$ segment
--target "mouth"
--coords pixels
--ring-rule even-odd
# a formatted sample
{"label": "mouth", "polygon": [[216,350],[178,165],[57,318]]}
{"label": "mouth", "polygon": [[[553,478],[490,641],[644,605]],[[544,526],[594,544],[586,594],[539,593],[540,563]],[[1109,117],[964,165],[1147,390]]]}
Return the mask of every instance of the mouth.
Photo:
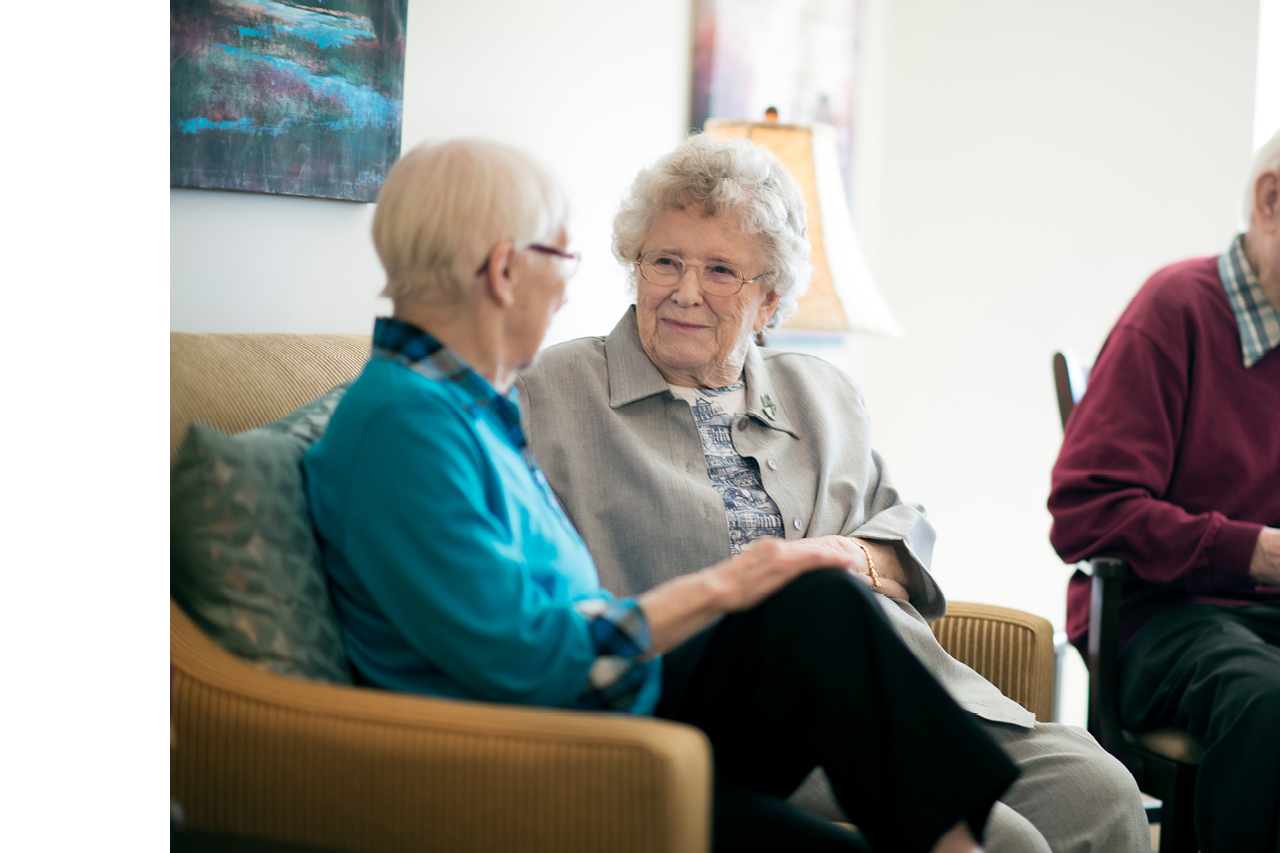
{"label": "mouth", "polygon": [[660,318],[659,321],[665,329],[679,333],[695,333],[709,328],[707,325],[700,324],[668,318]]}

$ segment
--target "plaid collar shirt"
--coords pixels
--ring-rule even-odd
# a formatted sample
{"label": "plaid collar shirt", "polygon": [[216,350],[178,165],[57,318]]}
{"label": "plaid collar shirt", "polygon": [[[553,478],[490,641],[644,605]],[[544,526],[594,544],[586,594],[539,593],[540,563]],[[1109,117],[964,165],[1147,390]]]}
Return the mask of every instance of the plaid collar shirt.
{"label": "plaid collar shirt", "polygon": [[477,409],[491,408],[500,421],[513,445],[524,453],[527,445],[521,425],[518,393],[514,387],[505,395],[499,394],[485,378],[476,372],[454,352],[425,331],[407,322],[394,318],[382,317],[377,319],[373,336],[372,356],[393,361],[430,379],[455,384],[469,400],[464,407],[473,412]]}
{"label": "plaid collar shirt", "polygon": [[1241,341],[1243,363],[1246,368],[1251,367],[1270,351],[1280,345],[1280,312],[1267,298],[1245,254],[1243,233],[1233,240],[1227,252],[1218,257],[1218,266],[1221,280],[1237,323]]}
{"label": "plaid collar shirt", "polygon": [[[651,637],[645,614],[634,599],[613,600],[602,590],[602,597],[573,601],[573,609],[586,620],[596,657],[588,672],[587,684],[574,703],[576,707],[630,712],[641,702],[651,707],[660,674],[660,660],[651,655]],[[563,517],[563,511],[529,448],[522,426],[517,391],[514,387],[505,395],[499,394],[485,378],[473,370],[462,358],[427,332],[402,320],[384,317],[376,319],[371,357],[390,360],[437,382],[451,382],[464,392],[464,408],[473,413],[482,408],[494,412],[512,445],[518,449],[552,507]]]}

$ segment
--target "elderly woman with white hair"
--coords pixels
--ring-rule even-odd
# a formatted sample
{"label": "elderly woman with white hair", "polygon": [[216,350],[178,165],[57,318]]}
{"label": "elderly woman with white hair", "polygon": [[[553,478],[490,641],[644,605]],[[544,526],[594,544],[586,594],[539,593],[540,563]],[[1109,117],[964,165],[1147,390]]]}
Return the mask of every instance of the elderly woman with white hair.
{"label": "elderly woman with white hair", "polygon": [[[639,593],[740,553],[762,537],[784,537],[789,547],[819,547],[855,568],[903,640],[956,700],[1014,759],[1022,774],[993,810],[985,843],[990,850],[1116,851],[1149,850],[1149,834],[1139,794],[1130,774],[1082,729],[1042,722],[942,650],[925,622],[944,616],[945,599],[928,570],[935,536],[922,508],[902,500],[870,443],[868,415],[860,390],[846,375],[818,358],[755,346],[756,334],[788,317],[811,277],[804,202],[797,184],[774,154],[748,141],[696,135],[640,173],[615,220],[613,252],[629,272],[636,302],[607,337],[581,339],[550,348],[518,380],[529,438],[553,488],[595,559],[604,586],[620,596]],[[792,800],[831,817],[840,817],[819,773]],[[911,723],[890,734],[881,720],[869,736],[910,738],[930,728],[933,707],[916,708]],[[777,792],[787,797],[802,780],[798,777]],[[828,618],[815,611],[808,615],[815,625]]]}
{"label": "elderly woman with white hair", "polygon": [[[514,372],[532,361],[578,259],[568,248],[565,199],[543,169],[523,154],[496,144],[470,140],[412,150],[389,172],[372,229],[395,312],[375,325],[372,358],[342,399],[326,432],[304,458],[309,495],[345,646],[359,684],[471,700],[654,714],[700,726],[716,751],[715,840],[717,850],[867,850],[975,850],[992,804],[1017,774],[1007,757],[946,694],[902,645],[864,587],[847,572],[853,562],[818,543],[796,548],[770,538],[632,597],[617,599],[601,588],[592,557],[549,491],[522,433]],[[794,811],[780,799],[818,763],[826,767],[840,801],[863,834]],[[737,257],[708,258],[712,275],[721,275]]]}

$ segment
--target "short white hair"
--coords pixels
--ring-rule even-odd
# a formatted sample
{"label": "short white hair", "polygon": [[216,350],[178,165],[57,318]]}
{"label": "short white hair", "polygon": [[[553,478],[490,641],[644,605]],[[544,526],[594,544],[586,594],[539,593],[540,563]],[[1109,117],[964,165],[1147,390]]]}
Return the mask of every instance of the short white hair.
{"label": "short white hair", "polygon": [[778,297],[778,307],[767,325],[775,328],[796,310],[798,298],[806,291],[812,276],[805,204],[801,189],[784,164],[771,151],[746,139],[723,139],[707,134],[696,134],[638,174],[614,221],[612,249],[617,260],[628,268],[630,293],[636,294],[636,263],[645,238],[657,215],[667,209],[700,208],[704,216],[722,216],[728,212],[735,214],[744,232],[756,239],[761,260],[774,275],[764,281]]}
{"label": "short white hair", "polygon": [[387,277],[382,294],[397,303],[412,301],[451,304],[463,300],[487,254],[499,243],[508,239],[518,245],[551,238],[566,223],[568,211],[567,197],[549,171],[533,157],[506,145],[486,140],[466,139],[419,145],[400,158],[389,172],[379,194],[372,230],[373,241]]}
{"label": "short white hair", "polygon": [[1243,225],[1247,229],[1252,226],[1257,180],[1266,171],[1280,171],[1280,130],[1255,152],[1242,200]]}

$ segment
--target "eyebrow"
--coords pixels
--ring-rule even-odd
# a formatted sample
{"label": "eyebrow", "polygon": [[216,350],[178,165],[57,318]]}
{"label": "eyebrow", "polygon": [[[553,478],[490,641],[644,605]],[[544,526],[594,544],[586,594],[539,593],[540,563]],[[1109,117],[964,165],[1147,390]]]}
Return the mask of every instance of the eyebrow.
{"label": "eyebrow", "polygon": [[[701,259],[704,263],[721,263],[741,268],[746,264],[744,262],[730,257],[721,256],[712,257]],[[651,249],[647,252],[641,252],[642,255],[651,252],[671,255],[679,257],[683,260],[686,258],[682,252],[671,249]]]}

